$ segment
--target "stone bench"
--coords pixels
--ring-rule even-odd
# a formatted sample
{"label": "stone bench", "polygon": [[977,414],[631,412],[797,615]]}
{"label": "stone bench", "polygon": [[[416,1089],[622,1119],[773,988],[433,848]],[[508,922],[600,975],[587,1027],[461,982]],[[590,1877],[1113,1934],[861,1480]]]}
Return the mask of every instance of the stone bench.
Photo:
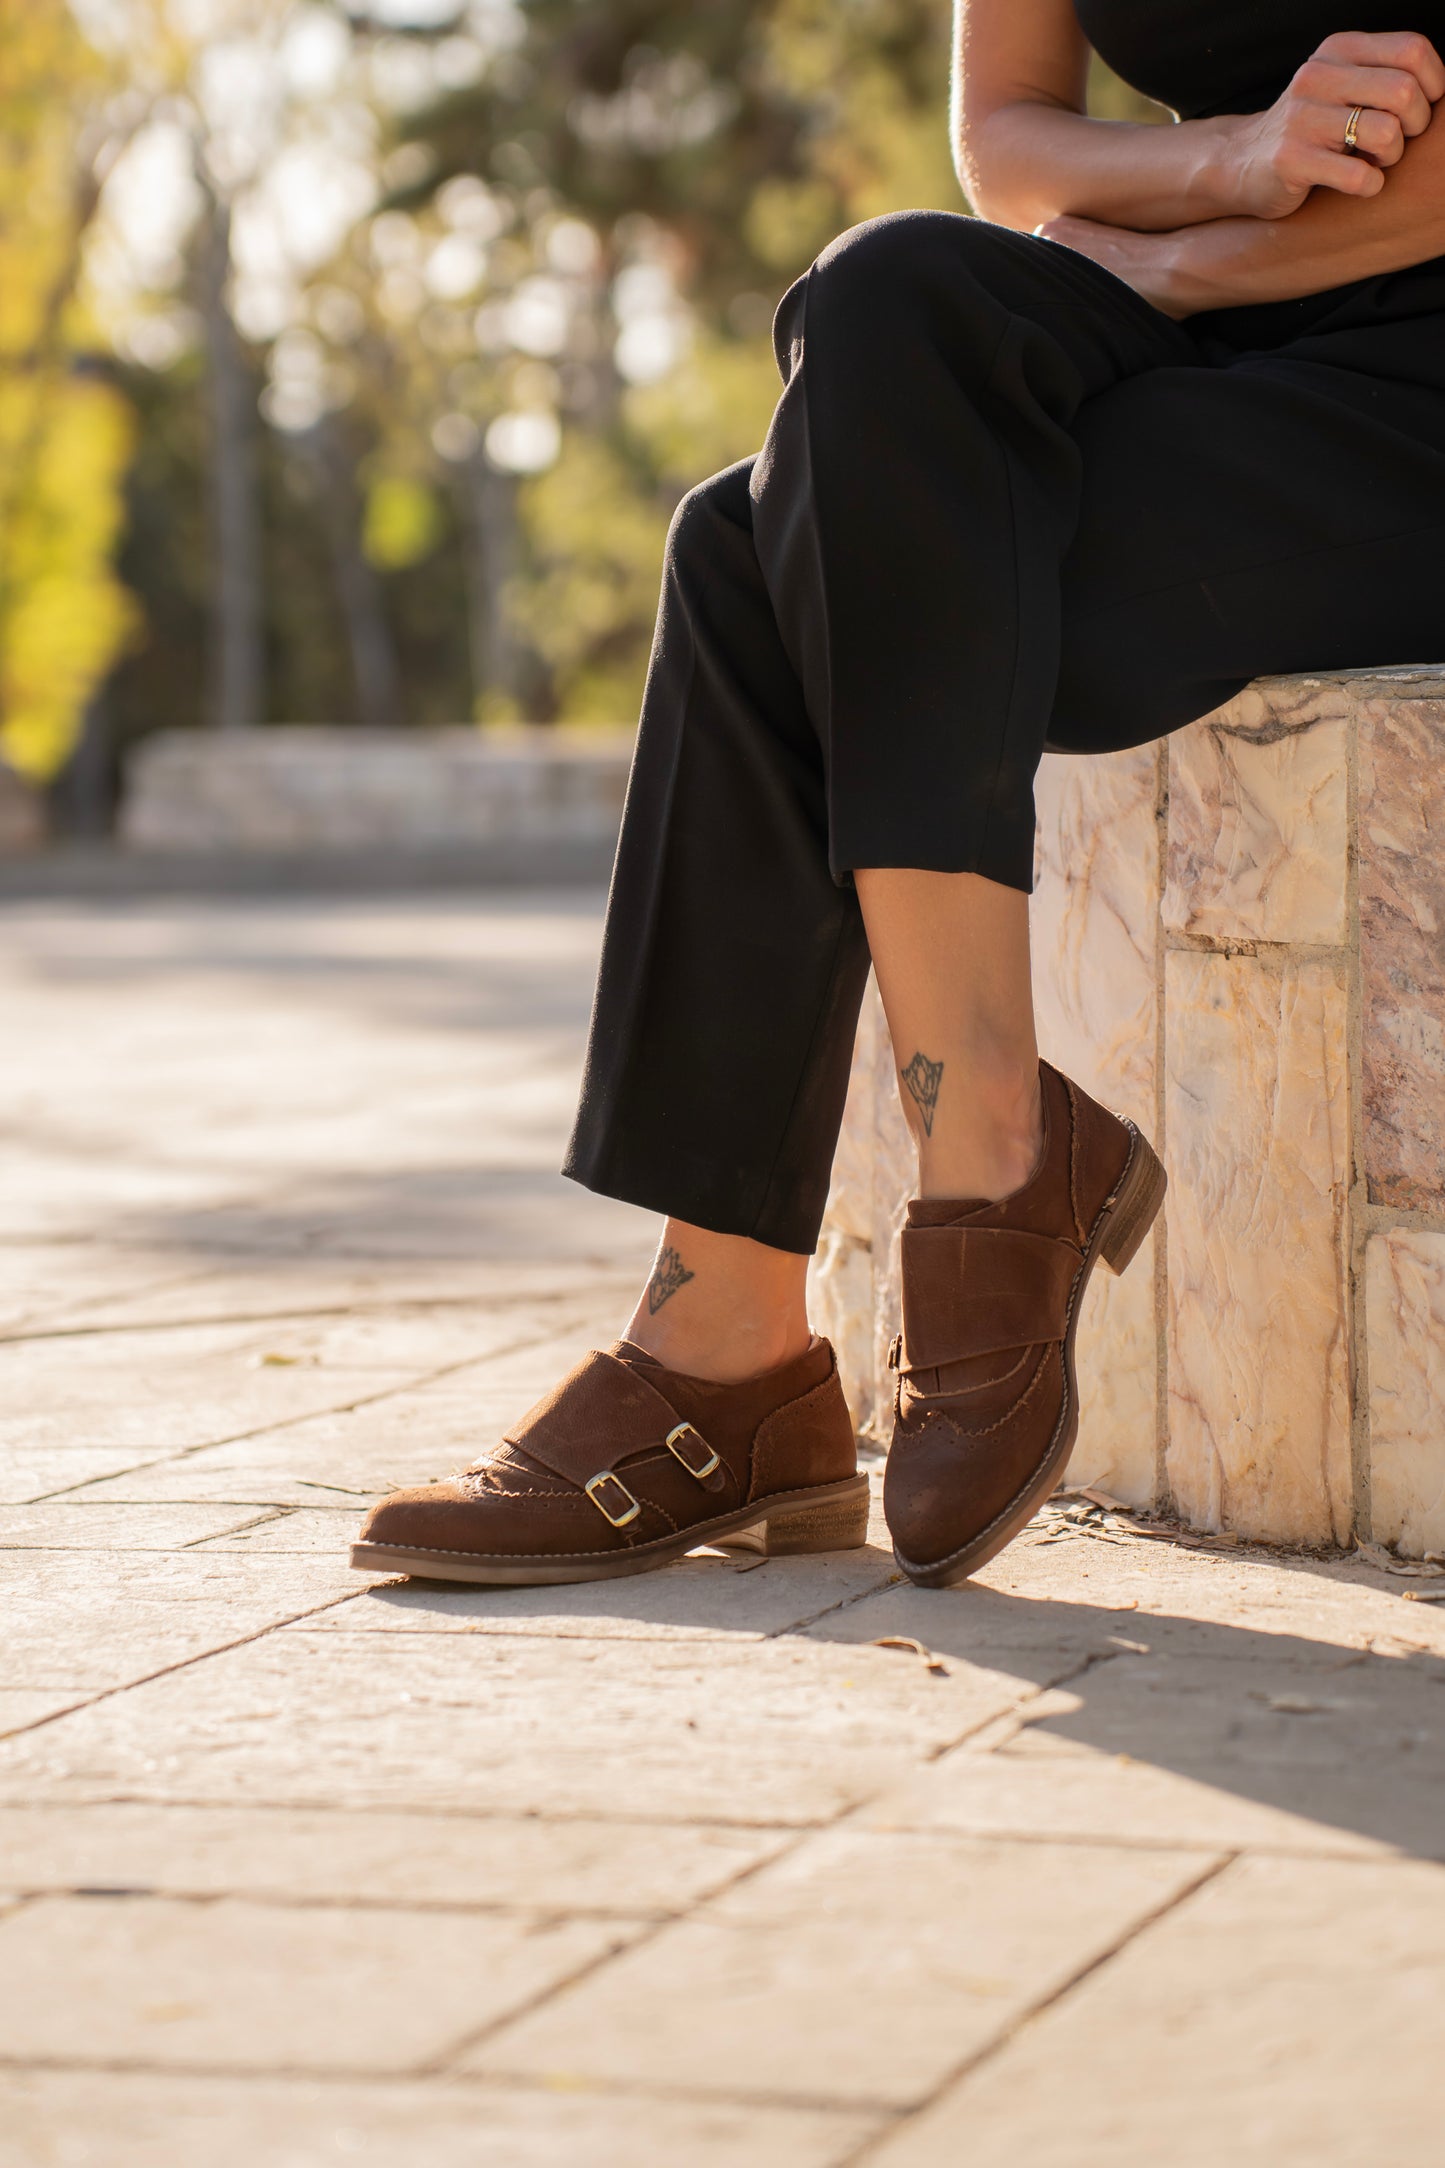
{"label": "stone bench", "polygon": [[606,880],[616,843],[632,752],[632,731],[534,726],[484,732],[467,726],[389,730],[289,724],[233,733],[192,730],[160,732],[142,741],[129,762],[117,837],[125,852],[189,858],[260,854],[278,862],[339,860],[365,867],[400,852],[481,878]]}
{"label": "stone bench", "polygon": [[[1445,1546],[1445,667],[1264,680],[1164,744],[1097,759],[1047,757],[1040,775],[1038,885],[1032,909],[1042,1050],[1104,1102],[1134,1116],[1161,1148],[1171,1183],[1164,1219],[1123,1280],[1096,1274],[1079,1329],[1082,1426],[1068,1476],[1201,1529],[1309,1546],[1343,1545],[1359,1534],[1416,1556]],[[863,1434],[886,1438],[892,1398],[884,1354],[897,1322],[897,1232],[913,1166],[880,1005],[869,989],[823,1240],[813,1270],[816,1322],[838,1340],[849,1396]]]}

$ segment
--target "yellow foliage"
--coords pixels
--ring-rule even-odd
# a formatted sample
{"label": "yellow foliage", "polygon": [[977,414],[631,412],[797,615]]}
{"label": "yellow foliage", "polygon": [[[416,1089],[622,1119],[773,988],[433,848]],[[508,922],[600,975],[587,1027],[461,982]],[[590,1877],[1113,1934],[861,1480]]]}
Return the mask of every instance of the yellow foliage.
{"label": "yellow foliage", "polygon": [[441,505],[435,491],[410,477],[382,475],[373,480],[366,494],[362,536],[363,550],[369,562],[381,571],[403,570],[425,559],[440,541],[443,524]]}
{"label": "yellow foliage", "polygon": [[135,605],[111,567],[122,516],[122,484],[133,441],[130,410],[113,388],[75,373],[75,348],[82,329],[75,294],[88,199],[80,139],[86,100],[100,82],[100,64],[65,6],[0,0],[5,63],[0,73],[0,544],[0,757],[38,781],[61,768],[78,735],[87,702],[135,630]]}
{"label": "yellow foliage", "polygon": [[[0,595],[0,749],[10,766],[40,782],[59,771],[72,748],[89,697],[137,627],[134,601],[112,572],[111,561],[123,514],[121,488],[132,449],[133,423],[130,409],[113,389],[95,380],[72,378],[54,386],[28,455],[28,483],[9,507]],[[0,425],[6,419],[15,386],[0,372]]]}

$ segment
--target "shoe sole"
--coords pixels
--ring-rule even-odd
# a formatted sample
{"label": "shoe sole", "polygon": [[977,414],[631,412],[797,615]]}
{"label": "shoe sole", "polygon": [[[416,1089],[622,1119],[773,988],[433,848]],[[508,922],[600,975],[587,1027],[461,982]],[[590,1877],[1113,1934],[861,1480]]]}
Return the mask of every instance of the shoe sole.
{"label": "shoe sole", "polygon": [[896,1564],[916,1586],[944,1588],[960,1585],[1007,1546],[1030,1520],[1056,1487],[1078,1432],[1078,1398],[1074,1359],[1074,1342],[1082,1297],[1094,1264],[1102,1260],[1116,1277],[1122,1274],[1135,1257],[1163,1205],[1167,1182],[1165,1171],[1145,1136],[1128,1119],[1124,1120],[1134,1140],[1116,1189],[1100,1209],[1071,1294],[1064,1343],[1065,1393],[1060,1415],[1043,1461],[1025,1489],[974,1539],[941,1561],[926,1565],[915,1564],[894,1547]]}
{"label": "shoe sole", "polygon": [[702,1546],[735,1548],[773,1557],[855,1549],[866,1542],[869,1508],[869,1479],[861,1473],[840,1483],[780,1494],[622,1552],[512,1556],[356,1542],[350,1549],[350,1565],[357,1570],[493,1586],[539,1586],[603,1580],[640,1574],[663,1566]]}

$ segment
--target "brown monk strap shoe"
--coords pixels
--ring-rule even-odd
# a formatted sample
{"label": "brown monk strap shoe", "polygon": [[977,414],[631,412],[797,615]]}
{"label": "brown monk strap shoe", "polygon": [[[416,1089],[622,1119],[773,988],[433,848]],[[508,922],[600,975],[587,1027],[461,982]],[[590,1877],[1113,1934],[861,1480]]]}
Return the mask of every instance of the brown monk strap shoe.
{"label": "brown monk strap shoe", "polygon": [[866,1540],[868,1480],[857,1471],[855,1439],[830,1343],[816,1338],[806,1353],[752,1381],[720,1384],[670,1372],[628,1341],[589,1354],[508,1433],[494,1453],[450,1481],[394,1493],[373,1509],[350,1556],[358,1569],[497,1585],[553,1584],[633,1575],[666,1564],[701,1544],[740,1547],[770,1555],[855,1548]]}
{"label": "brown monk strap shoe", "polygon": [[1045,1140],[1036,1172],[1020,1190],[998,1203],[914,1200],[901,1238],[903,1330],[889,1357],[898,1374],[893,1436],[885,1474],[884,1505],[899,1567],[920,1586],[943,1587],[961,1582],[1005,1546],[1055,1487],[1078,1431],[1074,1339],[1084,1286],[1097,1259],[1121,1273],[1138,1250],[1162,1203],[1167,1178],[1148,1142],[1131,1122],[1107,1112],[1046,1062],[1040,1064]]}

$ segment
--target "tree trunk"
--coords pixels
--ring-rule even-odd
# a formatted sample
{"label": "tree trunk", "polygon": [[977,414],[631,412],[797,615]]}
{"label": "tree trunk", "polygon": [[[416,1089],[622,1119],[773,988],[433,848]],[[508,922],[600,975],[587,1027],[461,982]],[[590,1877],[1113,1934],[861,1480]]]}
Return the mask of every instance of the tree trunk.
{"label": "tree trunk", "polygon": [[520,657],[505,614],[505,589],[516,567],[518,543],[517,486],[515,477],[494,467],[480,447],[460,470],[464,488],[469,632],[475,715],[486,720],[488,708],[515,700],[519,691]]}
{"label": "tree trunk", "polygon": [[260,512],[256,455],[256,405],[251,374],[229,309],[230,209],[209,190],[210,212],[201,247],[201,292],[208,360],[210,421],[211,643],[207,722],[223,731],[254,727],[263,719],[264,639]]}
{"label": "tree trunk", "polygon": [[332,574],[343,617],[354,678],[358,720],[367,727],[396,727],[401,721],[401,675],[394,641],[385,610],[382,585],[361,548],[361,510],[354,465],[337,422],[325,417],[301,438],[301,447],[311,467],[331,559]]}

